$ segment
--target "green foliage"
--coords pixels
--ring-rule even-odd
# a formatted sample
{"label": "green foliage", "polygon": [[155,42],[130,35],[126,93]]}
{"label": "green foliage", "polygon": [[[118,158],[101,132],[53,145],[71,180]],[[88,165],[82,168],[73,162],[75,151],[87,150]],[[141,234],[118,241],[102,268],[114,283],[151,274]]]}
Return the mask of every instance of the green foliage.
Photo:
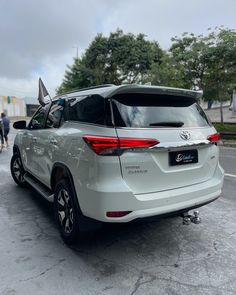
{"label": "green foliage", "polygon": [[84,85],[81,87],[87,87],[91,85],[90,83],[91,77],[93,73],[91,73],[91,70],[86,67],[83,59],[74,59],[74,64],[71,66],[67,66],[67,70],[65,71],[65,75],[62,84],[55,91],[59,94],[63,93],[77,89],[82,85]]}
{"label": "green foliage", "polygon": [[173,59],[178,66],[183,68],[183,77],[184,81],[194,89],[198,88],[202,88],[201,86],[202,78],[204,73],[206,60],[205,59],[205,50],[208,48],[205,44],[202,36],[198,36],[198,37],[193,34],[184,33],[181,38],[172,38],[172,45],[170,49]]}
{"label": "green foliage", "polygon": [[124,34],[122,30],[117,30],[108,37],[104,37],[102,34],[98,34],[92,42],[81,59],[75,59],[74,64],[67,68],[63,82],[57,90],[57,94],[70,90],[102,84],[112,83],[118,85],[122,83],[140,83],[151,68],[153,63],[159,63],[163,53],[157,42],[153,42],[146,40],[145,35],[139,34],[136,36],[132,34]]}
{"label": "green foliage", "polygon": [[144,83],[151,82],[152,85],[160,85],[169,87],[186,88],[191,88],[191,83],[184,79],[184,67],[176,62],[170,55],[166,53],[162,57],[161,62],[157,63],[153,63],[151,69],[148,74],[143,81]]}
{"label": "green foliage", "polygon": [[108,37],[98,34],[91,43],[81,58],[75,59],[72,66],[67,66],[64,78],[61,85],[57,89],[58,94],[72,90],[102,84],[112,83],[118,85],[124,83],[144,83],[151,82],[152,85],[160,85],[174,87],[204,90],[204,100],[217,100],[222,101],[232,97],[232,92],[236,87],[236,31],[221,27],[213,30],[209,29],[208,36],[197,36],[191,33],[185,33],[180,37],[176,37],[172,38],[172,44],[169,51],[162,50],[157,42],[147,40],[144,34],[133,35],[132,33],[124,34],[122,30],[111,33]]}
{"label": "green foliage", "polygon": [[219,100],[223,100],[228,99],[232,96],[232,92],[236,85],[236,32],[228,29],[221,28],[216,31],[209,34],[208,39],[208,53],[207,57],[209,66],[208,67],[208,72],[205,79],[205,92],[206,97],[214,97]]}
{"label": "green foliage", "polygon": [[207,101],[212,99],[221,101],[229,99],[232,95],[232,91],[236,86],[236,32],[232,30],[221,27],[219,28],[215,28],[215,31],[209,31],[208,36],[197,36],[187,33],[183,34],[181,38],[176,37],[172,39],[172,45],[170,49],[174,60],[184,67],[184,80],[190,84],[193,89],[202,89],[204,92],[204,97]]}
{"label": "green foliage", "polygon": [[220,123],[213,123],[214,126],[218,132],[235,132],[236,135],[236,124],[230,124],[224,123],[223,125]]}

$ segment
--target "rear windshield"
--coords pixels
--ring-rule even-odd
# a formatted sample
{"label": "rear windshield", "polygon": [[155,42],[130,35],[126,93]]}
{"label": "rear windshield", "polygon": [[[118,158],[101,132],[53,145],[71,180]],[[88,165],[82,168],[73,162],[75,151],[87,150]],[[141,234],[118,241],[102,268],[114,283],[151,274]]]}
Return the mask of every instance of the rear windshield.
{"label": "rear windshield", "polygon": [[201,108],[193,98],[169,95],[138,94],[125,94],[112,98],[112,107],[114,116],[115,124],[118,127],[150,128],[165,127],[203,127],[211,125],[207,117]]}

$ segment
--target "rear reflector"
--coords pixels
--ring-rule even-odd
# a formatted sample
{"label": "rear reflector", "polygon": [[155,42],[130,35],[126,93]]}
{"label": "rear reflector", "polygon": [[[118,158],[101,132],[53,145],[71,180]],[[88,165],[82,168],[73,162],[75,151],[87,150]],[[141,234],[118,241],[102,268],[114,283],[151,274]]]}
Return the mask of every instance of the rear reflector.
{"label": "rear reflector", "polygon": [[117,154],[118,149],[141,148],[147,148],[158,144],[160,142],[159,141],[155,139],[151,139],[129,138],[107,137],[101,136],[87,135],[83,137],[85,141],[96,154],[101,155],[113,155]]}
{"label": "rear reflector", "polygon": [[209,135],[207,138],[210,142],[216,142],[220,140],[220,133],[214,133],[216,134]]}
{"label": "rear reflector", "polygon": [[108,211],[110,212],[106,212],[106,216],[112,218],[117,218],[125,216],[132,212],[133,211]]}

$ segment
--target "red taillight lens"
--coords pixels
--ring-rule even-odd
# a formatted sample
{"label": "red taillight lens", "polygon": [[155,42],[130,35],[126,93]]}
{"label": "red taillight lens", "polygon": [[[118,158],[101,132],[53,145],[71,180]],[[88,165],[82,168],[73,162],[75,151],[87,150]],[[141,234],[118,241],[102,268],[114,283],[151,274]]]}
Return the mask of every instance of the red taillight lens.
{"label": "red taillight lens", "polygon": [[220,133],[214,133],[216,134],[209,135],[207,138],[210,142],[216,142],[220,140]]}
{"label": "red taillight lens", "polygon": [[154,139],[148,139],[130,138],[119,138],[119,144],[120,148],[141,148],[150,147],[156,145],[160,143],[158,140]]}
{"label": "red taillight lens", "polygon": [[107,217],[113,218],[117,218],[125,216],[132,212],[133,211],[108,211],[110,212],[106,212]]}
{"label": "red taillight lens", "polygon": [[94,152],[100,155],[114,155],[118,149],[141,148],[147,148],[155,145],[159,143],[159,141],[155,139],[150,139],[128,138],[107,137],[99,136],[87,135],[83,137],[83,138],[87,144],[91,147]]}
{"label": "red taillight lens", "polygon": [[83,138],[87,144],[91,147],[94,152],[98,154],[102,154],[106,152],[111,154],[112,152],[113,151],[118,148],[119,144],[118,138],[114,137],[107,137],[95,136],[91,136],[87,135],[89,136],[84,136]]}

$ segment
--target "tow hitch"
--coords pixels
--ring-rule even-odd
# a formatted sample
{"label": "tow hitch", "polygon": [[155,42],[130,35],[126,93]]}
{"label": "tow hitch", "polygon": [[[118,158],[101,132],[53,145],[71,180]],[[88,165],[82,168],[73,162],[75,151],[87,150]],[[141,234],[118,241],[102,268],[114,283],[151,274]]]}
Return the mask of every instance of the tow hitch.
{"label": "tow hitch", "polygon": [[199,216],[199,211],[194,211],[193,214],[189,214],[189,212],[186,212],[181,215],[181,216],[183,219],[183,224],[185,225],[189,225],[192,221],[192,223],[197,224],[201,223],[201,218]]}

